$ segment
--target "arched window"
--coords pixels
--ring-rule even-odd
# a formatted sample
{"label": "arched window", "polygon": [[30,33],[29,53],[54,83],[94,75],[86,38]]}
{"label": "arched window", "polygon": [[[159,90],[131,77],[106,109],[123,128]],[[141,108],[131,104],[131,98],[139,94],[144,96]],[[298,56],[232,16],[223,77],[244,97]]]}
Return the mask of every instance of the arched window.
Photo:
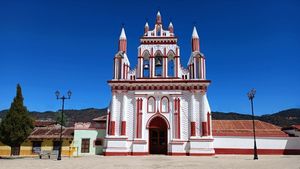
{"label": "arched window", "polygon": [[168,64],[168,77],[174,77],[174,60],[173,59],[169,59]]}
{"label": "arched window", "polygon": [[150,76],[149,71],[150,67],[149,63],[149,59],[145,59],[143,62],[143,77],[145,78],[149,78]]}
{"label": "arched window", "polygon": [[163,61],[162,56],[156,56],[155,59],[155,76],[162,76],[162,69]]}
{"label": "arched window", "polygon": [[162,96],[161,103],[161,111],[162,113],[166,113],[169,112],[169,100],[165,95],[163,98]]}
{"label": "arched window", "polygon": [[155,98],[153,97],[149,97],[148,100],[148,112],[151,113],[155,112]]}

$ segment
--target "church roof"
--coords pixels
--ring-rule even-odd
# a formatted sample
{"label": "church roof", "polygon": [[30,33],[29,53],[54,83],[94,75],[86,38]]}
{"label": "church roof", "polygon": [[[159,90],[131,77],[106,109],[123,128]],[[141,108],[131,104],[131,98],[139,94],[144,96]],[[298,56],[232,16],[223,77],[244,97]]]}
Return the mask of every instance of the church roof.
{"label": "church roof", "polygon": [[[213,136],[253,136],[253,127],[252,120],[212,120],[213,124]],[[281,132],[281,127],[265,122],[257,120],[255,120],[255,124],[256,136],[261,137],[287,137],[287,133],[286,135],[282,130]]]}

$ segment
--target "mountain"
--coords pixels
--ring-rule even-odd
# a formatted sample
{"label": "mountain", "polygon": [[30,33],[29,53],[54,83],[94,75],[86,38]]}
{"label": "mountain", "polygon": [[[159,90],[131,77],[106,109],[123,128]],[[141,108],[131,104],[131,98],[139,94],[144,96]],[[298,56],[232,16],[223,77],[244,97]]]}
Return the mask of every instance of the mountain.
{"label": "mountain", "polygon": [[[300,110],[299,108],[295,108],[293,109],[289,109],[278,112],[273,114],[269,114],[260,116],[255,116],[255,120],[256,119],[277,125],[283,127],[285,127],[296,124],[300,124]],[[104,115],[107,113],[106,108],[101,109],[89,108],[88,109],[74,110],[65,110],[64,113],[65,113],[68,120],[67,119],[67,123],[70,127],[71,126],[76,122],[88,122],[92,120],[94,118]],[[212,112],[212,118],[218,120],[251,120],[252,116],[250,115],[233,112],[226,113],[222,112]],[[32,111],[34,112],[30,112],[30,113],[35,119],[44,120],[50,119],[55,120],[57,119],[58,112],[49,111],[43,112]],[[4,117],[8,110],[3,110],[1,111],[0,112],[0,118]]]}
{"label": "mountain", "polygon": [[[67,118],[67,124],[68,126],[72,126],[75,122],[88,122],[95,118],[106,114],[107,110],[106,108],[101,109],[89,108],[88,109],[74,110],[64,110],[65,117]],[[41,112],[36,111],[32,111],[31,113],[30,111],[31,116],[35,119],[44,120],[56,120],[58,115],[58,112],[51,111]],[[0,111],[0,118],[3,118],[7,112],[9,110],[4,110]]]}
{"label": "mountain", "polygon": [[[263,121],[274,124],[275,125],[283,127],[286,127],[291,125],[300,124],[300,109],[298,108],[292,108],[294,109],[289,109],[278,112],[273,114],[269,114],[260,116],[255,116],[255,119]],[[218,120],[252,120],[252,116],[250,115],[243,114],[232,112],[227,113],[221,112],[212,112],[212,118]]]}
{"label": "mountain", "polygon": [[293,109],[289,109],[281,111],[280,112],[268,115],[263,115],[259,117],[260,120],[277,125],[283,127],[287,127],[291,125],[300,124],[300,110],[299,108],[295,108]]}

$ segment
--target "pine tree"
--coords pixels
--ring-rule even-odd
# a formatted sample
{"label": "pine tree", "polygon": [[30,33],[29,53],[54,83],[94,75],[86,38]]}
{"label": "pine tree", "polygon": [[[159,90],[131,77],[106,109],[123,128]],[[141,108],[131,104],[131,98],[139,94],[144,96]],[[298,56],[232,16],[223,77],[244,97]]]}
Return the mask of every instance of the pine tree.
{"label": "pine tree", "polygon": [[11,147],[12,148],[11,153],[12,156],[13,154],[13,149],[15,148],[19,148],[21,144],[25,141],[32,131],[33,127],[33,120],[29,115],[27,108],[23,105],[23,99],[24,101],[22,94],[21,87],[18,83],[17,88],[16,96],[14,99],[8,112],[4,118],[3,119],[0,125],[0,141],[5,144]]}

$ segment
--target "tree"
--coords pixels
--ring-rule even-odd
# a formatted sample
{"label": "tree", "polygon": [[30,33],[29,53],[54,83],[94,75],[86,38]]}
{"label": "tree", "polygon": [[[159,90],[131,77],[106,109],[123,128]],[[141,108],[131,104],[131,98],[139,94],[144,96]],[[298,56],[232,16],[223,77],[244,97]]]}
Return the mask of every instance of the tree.
{"label": "tree", "polygon": [[18,83],[17,88],[16,97],[15,97],[7,114],[6,115],[2,120],[1,124],[0,125],[0,141],[5,144],[11,147],[12,148],[11,152],[11,156],[15,150],[19,151],[20,145],[25,141],[32,131],[33,127],[33,120],[29,115],[27,108],[24,106],[23,101],[24,99],[22,95],[21,87]]}
{"label": "tree", "polygon": [[57,124],[61,124],[62,126],[66,126],[67,123],[69,118],[68,117],[64,111],[63,116],[63,120],[62,117],[62,112],[61,111],[59,112],[55,115],[56,122]]}

